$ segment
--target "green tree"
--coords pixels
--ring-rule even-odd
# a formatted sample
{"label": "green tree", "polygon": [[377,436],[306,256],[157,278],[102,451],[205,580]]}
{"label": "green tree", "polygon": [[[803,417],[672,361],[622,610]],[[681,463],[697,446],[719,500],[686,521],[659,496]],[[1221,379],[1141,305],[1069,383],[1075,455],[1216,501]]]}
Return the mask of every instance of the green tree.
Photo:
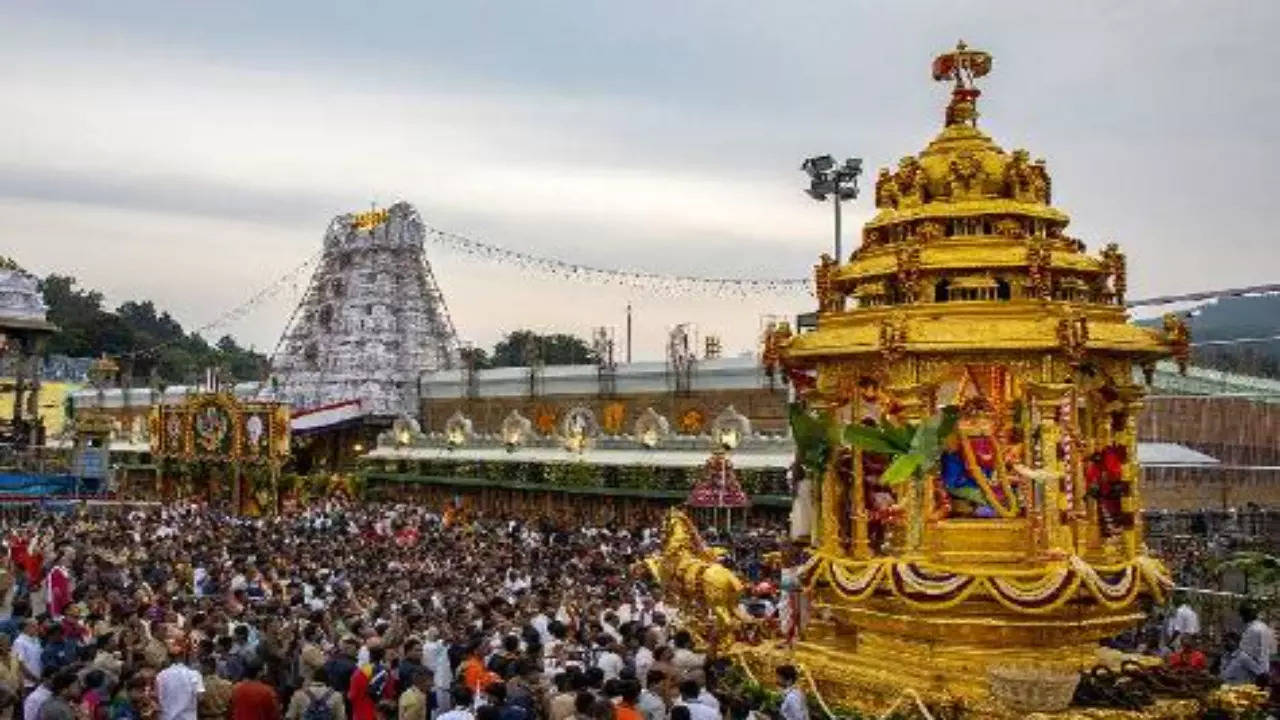
{"label": "green tree", "polygon": [[1217,565],[1218,573],[1228,570],[1239,570],[1247,579],[1250,595],[1254,597],[1269,597],[1275,595],[1280,585],[1280,556],[1258,551],[1237,551],[1228,559]]}
{"label": "green tree", "polygon": [[133,329],[141,346],[145,347],[182,338],[184,334],[182,326],[166,312],[157,314],[154,304],[150,301],[137,302],[129,300],[118,307],[115,313]]}
{"label": "green tree", "polygon": [[214,347],[197,333],[189,333],[167,312],[159,310],[152,301],[128,301],[119,305],[114,312],[103,310],[103,295],[98,291],[81,289],[72,276],[52,274],[41,280],[40,287],[49,310],[48,319],[60,328],[49,344],[48,352],[78,357],[96,356],[104,353],[120,357],[122,368],[132,373],[135,380],[145,381],[154,372],[167,383],[185,383],[194,380],[205,367],[225,366],[237,380],[255,380],[264,377],[268,362],[266,357],[250,348],[243,348],[230,336],[223,336]]}
{"label": "green tree", "polygon": [[475,369],[487,369],[493,367],[493,362],[483,348],[465,347],[460,350],[460,360],[465,368],[469,363],[474,364]]}
{"label": "green tree", "polygon": [[186,383],[194,378],[198,372],[195,359],[186,349],[175,346],[169,346],[158,351],[153,355],[156,371],[160,378],[171,383]]}
{"label": "green tree", "polygon": [[254,380],[261,379],[267,375],[268,363],[267,358],[251,349],[241,348],[231,336],[225,335],[216,342],[216,364],[226,367],[235,378],[243,380]]}
{"label": "green tree", "polygon": [[58,326],[60,331],[51,338],[48,347],[50,353],[82,357],[98,354],[95,345],[97,328],[107,314],[102,311],[102,293],[76,288],[77,280],[70,276],[52,274],[40,281],[40,288],[48,309],[47,317],[49,321]]}
{"label": "green tree", "polygon": [[527,329],[510,332],[495,345],[492,355],[492,367],[525,366],[536,360],[545,365],[593,364],[596,360],[595,353],[587,342],[576,336],[560,333],[543,335]]}

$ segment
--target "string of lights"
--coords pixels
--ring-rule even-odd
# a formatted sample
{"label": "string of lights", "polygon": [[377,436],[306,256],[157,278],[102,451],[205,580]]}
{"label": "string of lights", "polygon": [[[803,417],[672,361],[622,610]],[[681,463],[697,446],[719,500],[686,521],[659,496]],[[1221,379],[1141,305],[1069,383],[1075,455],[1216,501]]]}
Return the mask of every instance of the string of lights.
{"label": "string of lights", "polygon": [[[296,302],[294,306],[270,354],[267,356],[270,364],[274,365],[276,359],[288,336],[297,316],[302,309],[304,304],[303,302]],[[309,296],[313,292],[312,283],[315,275],[311,275],[306,283],[304,292]],[[322,254],[322,253],[310,258],[310,262],[315,262]],[[294,277],[300,277],[300,272]]]}
{"label": "string of lights", "polygon": [[[619,285],[662,294],[699,294],[743,296],[760,295],[814,294],[811,278],[733,278],[654,273],[597,267],[518,251],[431,226],[425,226],[428,239],[444,247],[467,255],[538,272],[554,277],[590,283]],[[1267,284],[1153,297],[1127,301],[1125,306],[1134,308],[1257,294],[1280,293],[1280,283]]]}
{"label": "string of lights", "polygon": [[1225,297],[1236,297],[1248,295],[1256,295],[1280,293],[1280,283],[1267,284],[1241,287],[1164,296],[1159,296],[1125,302],[1127,307],[1140,307],[1217,299]]}
{"label": "string of lights", "polygon": [[1266,343],[1280,341],[1280,334],[1258,337],[1248,337],[1208,340],[1191,343],[1191,347],[1205,347],[1244,344],[1249,344]]}
{"label": "string of lights", "polygon": [[[317,252],[300,264],[274,280],[241,303],[211,320],[190,331],[190,335],[200,335],[212,330],[224,327],[248,316],[263,303],[276,297],[287,288],[293,286],[320,258],[321,254]],[[133,358],[147,357],[179,342],[179,337],[127,354]]]}
{"label": "string of lights", "polygon": [[[813,284],[811,278],[781,277],[764,278],[718,277],[658,273],[593,266],[514,250],[432,226],[424,226],[427,239],[444,248],[473,257],[539,273],[549,277],[592,284],[620,286],[656,295],[675,296],[694,295],[743,298],[748,297],[813,295]],[[322,256],[317,252],[255,293],[238,305],[194,329],[192,333],[199,334],[223,327],[242,319],[298,281]],[[1126,305],[1131,308],[1259,294],[1280,293],[1280,284],[1259,285],[1163,296],[1128,301]],[[1193,348],[1280,341],[1280,335],[1210,340],[1193,343]],[[129,354],[135,358],[151,355],[179,341],[170,340]]]}
{"label": "string of lights", "polygon": [[558,259],[521,252],[477,240],[463,235],[428,226],[426,230],[428,240],[456,252],[494,262],[540,273],[551,277],[602,285],[615,285],[655,294],[670,295],[706,295],[732,297],[744,297],[766,295],[812,294],[812,284],[808,278],[755,278],[709,277],[611,269],[564,261]]}

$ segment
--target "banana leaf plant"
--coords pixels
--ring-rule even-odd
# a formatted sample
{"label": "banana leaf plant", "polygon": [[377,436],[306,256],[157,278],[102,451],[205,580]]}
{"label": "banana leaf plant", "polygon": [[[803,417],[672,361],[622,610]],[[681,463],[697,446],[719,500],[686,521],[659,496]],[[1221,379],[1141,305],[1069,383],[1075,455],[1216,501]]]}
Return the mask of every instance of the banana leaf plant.
{"label": "banana leaf plant", "polygon": [[827,413],[811,413],[798,404],[791,404],[790,422],[801,465],[812,477],[821,477],[830,459],[832,450],[843,443],[867,451],[890,457],[890,463],[879,480],[886,485],[897,485],[913,478],[921,479],[939,464],[945,440],[954,430],[959,414],[957,407],[948,406],[917,424],[899,425],[886,420],[875,426],[852,423],[842,427]]}
{"label": "banana leaf plant", "polygon": [[838,428],[829,413],[810,413],[801,403],[792,403],[789,408],[789,419],[793,437],[797,447],[799,461],[808,476],[819,479],[824,472],[833,448],[839,444]]}
{"label": "banana leaf plant", "polygon": [[946,406],[938,412],[915,425],[909,424],[900,425],[884,420],[878,425],[872,426],[855,423],[845,426],[842,439],[847,443],[862,450],[887,456],[891,461],[879,479],[881,483],[892,486],[900,484],[910,479],[921,480],[939,465],[944,446],[945,440],[954,430],[959,414],[955,406]]}

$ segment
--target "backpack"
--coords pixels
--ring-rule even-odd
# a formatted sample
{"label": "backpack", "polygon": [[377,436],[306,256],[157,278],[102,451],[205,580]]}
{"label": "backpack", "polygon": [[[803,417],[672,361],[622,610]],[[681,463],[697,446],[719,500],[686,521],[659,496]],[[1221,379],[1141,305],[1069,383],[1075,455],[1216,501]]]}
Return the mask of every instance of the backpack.
{"label": "backpack", "polygon": [[333,692],[331,689],[326,689],[325,694],[318,698],[307,691],[303,691],[310,702],[302,714],[302,720],[334,720],[334,713],[328,701]]}

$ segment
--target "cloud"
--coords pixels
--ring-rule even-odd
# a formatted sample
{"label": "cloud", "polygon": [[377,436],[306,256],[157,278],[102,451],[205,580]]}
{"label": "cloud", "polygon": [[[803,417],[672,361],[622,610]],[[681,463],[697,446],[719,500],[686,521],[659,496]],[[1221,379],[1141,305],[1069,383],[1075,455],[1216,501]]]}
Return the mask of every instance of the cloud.
{"label": "cloud", "polygon": [[[409,200],[434,225],[521,250],[602,266],[712,275],[802,276],[830,242],[830,212],[802,196],[798,160],[816,152],[863,155],[873,169],[921,148],[936,128],[946,89],[927,82],[927,61],[960,35],[995,52],[997,63],[982,101],[984,127],[1007,147],[1026,146],[1049,160],[1057,198],[1087,241],[1118,240],[1130,253],[1132,294],[1161,293],[1273,280],[1270,189],[1280,180],[1277,84],[1269,76],[1277,4],[1129,6],[1098,2],[1034,8],[981,2],[951,6],[825,2],[792,5],[707,2],[603,3],[183,3],[73,3],[7,5],[0,14],[10,34],[0,52],[6,112],[0,115],[0,222],[8,249],[31,267],[77,274],[116,298],[151,297],[191,326],[216,316],[317,250],[329,217],[377,201]],[[576,332],[617,319],[629,299],[644,319],[644,356],[661,354],[661,328],[687,318],[724,335],[729,349],[751,347],[761,314],[804,309],[805,299],[759,299],[750,303],[634,297],[622,292],[537,279],[429,248],[461,333],[486,345],[505,329],[528,324]],[[272,345],[291,309],[285,297],[230,329],[260,346]],[[848,245],[870,210],[866,199],[850,208]]]}
{"label": "cloud", "polygon": [[[411,200],[431,223],[518,249],[604,266],[723,275],[767,276],[808,274],[809,252],[796,242],[798,228],[822,229],[829,220],[791,185],[784,196],[760,176],[688,169],[587,161],[595,149],[584,141],[567,157],[546,151],[544,137],[561,137],[562,126],[585,118],[597,127],[614,114],[634,119],[646,110],[616,99],[597,102],[532,95],[514,98],[476,94],[396,94],[344,85],[341,77],[324,84],[195,63],[168,62],[165,75],[144,77],[153,60],[105,51],[102,56],[23,55],[27,68],[5,86],[16,110],[0,119],[0,133],[23,138],[0,152],[0,211],[17,255],[42,272],[68,272],[107,292],[110,301],[152,296],[192,327],[213,319],[316,250],[329,215],[358,208],[366,198]],[[663,328],[679,320],[710,319],[729,327],[729,348],[753,346],[757,320],[731,318],[732,303],[632,298],[614,290],[529,280],[516,271],[476,266],[472,259],[453,259],[431,251],[462,335],[488,345],[504,330],[526,325],[581,333],[616,316],[629,300],[650,323],[642,336],[648,356],[660,351]],[[291,309],[285,293],[249,319],[226,328],[260,347],[272,347]],[[609,314],[583,314],[583,307],[616,306]],[[771,261],[780,253],[793,259],[781,268]],[[536,308],[536,314],[514,315],[509,308]],[[762,299],[762,313],[781,301]],[[801,311],[806,301],[780,303]]]}
{"label": "cloud", "polygon": [[326,206],[342,210],[341,199],[402,198],[458,211],[568,222],[646,222],[655,241],[670,233],[692,232],[777,238],[813,224],[810,209],[763,178],[737,173],[646,165],[642,156],[630,167],[590,160],[597,149],[585,140],[567,157],[546,151],[547,137],[563,141],[570,125],[608,123],[609,116],[633,117],[641,112],[626,101],[606,97],[595,102],[544,95],[507,96],[472,94],[395,93],[362,88],[343,77],[323,84],[298,78],[179,62],[168,63],[163,76],[146,76],[150,63],[108,53],[103,57],[53,57],[30,68],[6,85],[15,110],[0,119],[0,131],[23,140],[4,149],[6,180],[0,187],[11,196],[182,210],[205,215],[243,208],[258,216],[279,205],[281,222],[297,221],[299,211]]}

